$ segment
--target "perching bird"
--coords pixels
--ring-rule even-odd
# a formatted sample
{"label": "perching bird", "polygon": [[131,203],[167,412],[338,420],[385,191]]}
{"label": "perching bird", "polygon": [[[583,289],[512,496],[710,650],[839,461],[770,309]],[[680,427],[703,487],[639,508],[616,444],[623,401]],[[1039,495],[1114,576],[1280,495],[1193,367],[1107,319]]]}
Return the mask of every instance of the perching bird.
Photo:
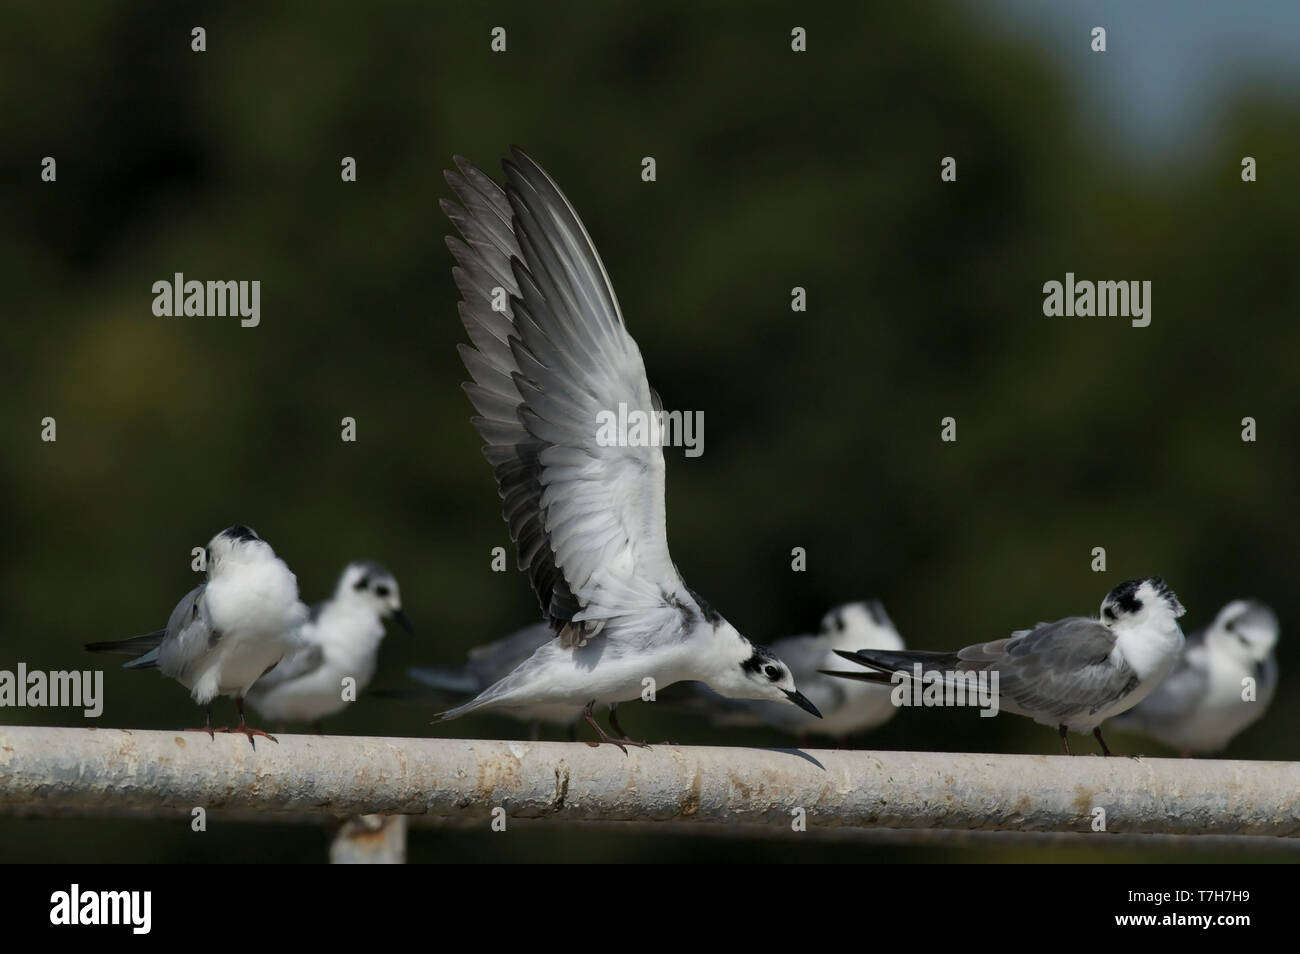
{"label": "perching bird", "polygon": [[1253,600],[1237,600],[1223,607],[1209,628],[1190,635],[1175,669],[1142,702],[1115,720],[1115,727],[1148,735],[1185,755],[1214,752],[1224,749],[1232,738],[1262,717],[1276,690],[1278,672],[1274,651],[1279,633],[1278,617],[1268,606]]}
{"label": "perching bird", "polygon": [[240,715],[240,726],[229,731],[245,734],[253,745],[253,736],[274,737],[246,725],[242,702],[253,683],[299,644],[296,633],[307,615],[307,608],[299,601],[296,577],[265,541],[247,527],[233,526],[213,537],[206,550],[206,581],[187,593],[173,610],[166,629],[121,641],[91,643],[85,647],[92,651],[143,655],[123,665],[128,669],[157,668],[189,689],[194,700],[206,710],[205,730],[212,734],[211,701],[218,695],[234,696]]}
{"label": "perching bird", "polygon": [[[391,617],[410,632],[412,627],[401,606],[400,594],[395,578],[378,563],[367,561],[350,563],[341,574],[333,597],[312,607],[310,616],[298,633],[305,646],[290,654],[254,684],[246,699],[264,717],[275,722],[317,722],[342,710],[368,684],[376,671],[379,648],[385,634],[384,620]],[[350,693],[346,697],[344,681],[350,679]]]}
{"label": "perching bird", "polygon": [[[697,694],[685,705],[693,711],[709,713],[717,725],[773,726],[795,735],[818,734],[839,740],[881,726],[898,711],[891,701],[889,688],[868,682],[844,680],[825,675],[822,670],[841,662],[834,651],[864,649],[903,650],[904,643],[879,600],[843,604],[824,615],[818,634],[781,638],[770,648],[788,664],[797,683],[822,714],[820,721],[788,706],[752,700],[725,699],[700,684],[692,684]],[[674,701],[665,695],[661,700],[670,705]]]}
{"label": "perching bird", "polygon": [[1100,620],[1089,617],[1070,617],[1014,633],[1008,638],[967,647],[954,653],[933,652],[837,651],[838,655],[872,668],[876,673],[834,672],[839,677],[886,684],[894,683],[896,672],[912,677],[918,664],[923,674],[937,673],[944,685],[956,684],[955,673],[997,674],[999,707],[1057,728],[1066,753],[1070,754],[1065,732],[1093,732],[1105,755],[1111,755],[1099,728],[1105,720],[1137,705],[1170,673],[1183,649],[1184,636],[1176,620],[1185,612],[1173,591],[1159,577],[1121,582],[1102,602]]}
{"label": "perching bird", "polygon": [[450,719],[490,706],[520,707],[554,703],[579,708],[603,741],[614,742],[591,717],[596,703],[613,707],[680,680],[701,680],[725,696],[785,701],[815,713],[779,657],[752,643],[685,585],[669,554],[665,527],[664,462],[660,441],[636,439],[632,432],[613,442],[597,440],[599,422],[611,415],[659,420],[662,405],[648,383],[640,351],[627,330],[603,265],[582,223],[555,183],[532,159],[516,148],[505,163],[506,191],[462,158],[446,178],[463,206],[444,201],[441,206],[465,239],[447,239],[458,266],[452,270],[463,299],[458,310],[474,346],[459,349],[473,381],[464,387],[480,416],[474,419],[503,497],[503,513],[547,620],[558,634],[508,676],[441,718]]}
{"label": "perching bird", "polygon": [[[679,683],[657,700],[667,706],[707,716],[720,726],[770,725],[798,735],[814,733],[838,739],[874,728],[889,720],[896,710],[885,687],[831,678],[818,672],[818,667],[839,663],[834,648],[864,648],[903,649],[903,642],[878,600],[844,604],[825,614],[818,634],[781,638],[770,648],[789,665],[794,679],[824,717],[820,720],[785,704],[723,697],[699,682]],[[514,632],[498,641],[470,649],[466,663],[456,667],[417,666],[406,672],[427,691],[387,690],[381,695],[429,701],[471,698],[509,673],[555,635],[548,623],[540,622]],[[506,714],[531,724],[544,723],[572,727],[579,714],[569,705],[541,705],[530,708],[501,710]]]}
{"label": "perching bird", "polygon": [[[416,666],[408,669],[407,675],[427,690],[414,697],[447,702],[462,702],[471,699],[508,675],[543,645],[555,638],[555,632],[547,622],[542,621],[520,629],[496,641],[470,649],[465,664],[455,667]],[[530,724],[545,723],[572,728],[582,713],[570,704],[541,703],[537,705],[503,709],[501,713]],[[383,694],[410,697],[409,693],[391,691]]]}

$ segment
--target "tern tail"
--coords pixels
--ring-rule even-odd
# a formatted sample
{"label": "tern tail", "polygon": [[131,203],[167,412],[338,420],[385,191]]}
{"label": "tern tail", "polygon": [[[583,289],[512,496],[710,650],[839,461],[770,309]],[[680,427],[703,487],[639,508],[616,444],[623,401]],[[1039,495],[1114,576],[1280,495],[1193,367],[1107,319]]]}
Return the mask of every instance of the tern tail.
{"label": "tern tail", "polygon": [[159,630],[154,632],[122,640],[96,642],[85,644],[85,649],[89,651],[136,656],[139,657],[124,664],[123,668],[133,669],[156,668],[158,664],[158,649],[165,635],[165,630]]}
{"label": "tern tail", "polygon": [[956,670],[961,660],[957,654],[925,651],[894,651],[866,649],[852,652],[835,650],[836,654],[844,658],[871,668],[875,673],[849,673],[835,672],[831,674],[871,682],[877,682],[873,675],[885,675],[888,683],[888,676],[896,672],[913,673],[915,665],[920,664],[923,672]]}
{"label": "tern tail", "polygon": [[476,695],[483,688],[472,675],[462,669],[446,669],[434,667],[413,667],[407,670],[410,678],[430,688],[443,693],[470,696]]}

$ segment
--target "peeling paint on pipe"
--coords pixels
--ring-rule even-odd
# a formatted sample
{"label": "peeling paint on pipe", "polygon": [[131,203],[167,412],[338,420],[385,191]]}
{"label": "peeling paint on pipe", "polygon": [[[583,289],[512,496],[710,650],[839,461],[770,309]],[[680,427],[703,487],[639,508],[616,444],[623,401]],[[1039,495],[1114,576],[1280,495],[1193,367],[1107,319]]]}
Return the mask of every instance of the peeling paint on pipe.
{"label": "peeling paint on pipe", "polygon": [[103,816],[136,811],[188,810],[197,806],[243,812],[336,815],[407,814],[487,826],[496,807],[507,817],[572,823],[633,821],[790,830],[798,809],[804,809],[808,828],[937,829],[968,831],[1092,832],[1101,807],[1107,832],[1300,837],[1300,763],[902,752],[659,746],[628,751],[573,743],[358,737],[280,736],[279,745],[261,739],[255,751],[242,736],[208,737],[202,733],[39,727],[0,727],[0,813]]}

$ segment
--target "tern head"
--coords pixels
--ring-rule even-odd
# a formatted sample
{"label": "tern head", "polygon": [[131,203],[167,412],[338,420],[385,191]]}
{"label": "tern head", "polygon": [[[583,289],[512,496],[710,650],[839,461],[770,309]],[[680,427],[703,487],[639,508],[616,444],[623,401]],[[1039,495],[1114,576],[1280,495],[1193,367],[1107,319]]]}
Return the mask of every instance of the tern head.
{"label": "tern head", "polygon": [[1254,600],[1237,600],[1226,605],[1220,612],[1206,634],[1207,642],[1232,655],[1254,664],[1265,660],[1274,650],[1280,630],[1278,619],[1273,610],[1264,604]]}
{"label": "tern head", "polygon": [[727,659],[706,683],[719,694],[732,698],[787,702],[797,706],[819,718],[822,714],[797,688],[789,668],[780,658],[764,647],[753,644],[725,620],[719,619],[713,625]]}
{"label": "tern head", "polygon": [[396,579],[381,565],[372,561],[357,561],[348,565],[342,574],[334,597],[336,601],[362,607],[371,611],[380,619],[392,618],[408,632],[412,632],[412,625],[402,609],[400,594]]}
{"label": "tern head", "polygon": [[205,560],[208,577],[218,575],[227,568],[238,565],[249,565],[275,559],[275,554],[271,547],[252,530],[246,526],[236,525],[222,531],[211,539],[206,550]]}
{"label": "tern head", "polygon": [[1110,628],[1155,625],[1176,625],[1175,621],[1186,612],[1173,591],[1159,576],[1143,579],[1125,581],[1114,588],[1103,600],[1101,606],[1101,621]]}

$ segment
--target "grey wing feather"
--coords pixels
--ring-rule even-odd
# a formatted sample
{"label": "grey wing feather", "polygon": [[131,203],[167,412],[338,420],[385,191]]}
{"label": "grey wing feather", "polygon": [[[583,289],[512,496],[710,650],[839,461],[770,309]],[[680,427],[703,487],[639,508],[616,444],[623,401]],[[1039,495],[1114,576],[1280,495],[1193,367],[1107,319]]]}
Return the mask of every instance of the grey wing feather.
{"label": "grey wing feather", "polygon": [[457,667],[411,667],[408,672],[409,677],[426,686],[444,693],[472,696],[481,692],[507,676],[544,644],[555,638],[557,633],[544,621],[523,628],[491,643],[472,648],[464,665]]}
{"label": "grey wing feather", "polygon": [[[445,200],[440,206],[462,234],[464,241],[448,236],[447,245],[459,264],[452,272],[462,298],[457,310],[474,346],[458,349],[473,380],[464,387],[480,416],[473,423],[487,442],[484,452],[494,469],[503,502],[503,514],[517,548],[519,568],[528,574],[544,613],[553,619],[568,620],[578,607],[554,559],[543,524],[540,446],[525,430],[517,412],[523,400],[513,376],[519,367],[509,341],[516,336],[513,308],[520,292],[510,262],[523,256],[513,229],[513,212],[504,192],[490,177],[457,156],[458,171],[444,174],[462,206]],[[498,302],[497,288],[505,292],[505,300]]]}
{"label": "grey wing feather", "polygon": [[1087,617],[1071,617],[1016,633],[1006,639],[964,648],[957,653],[960,670],[996,669],[999,674],[999,690],[1002,696],[1035,715],[1063,717],[1082,711],[1094,712],[1107,707],[1137,683],[1137,676],[1127,665],[1115,666],[1111,659],[1116,639],[1113,632],[1097,620]]}
{"label": "grey wing feather", "polygon": [[302,648],[285,657],[277,664],[257,680],[249,694],[265,692],[292,680],[302,677],[320,668],[324,661],[324,652],[320,645],[314,644]]}
{"label": "grey wing feather", "polygon": [[165,635],[157,651],[158,669],[168,677],[179,678],[216,644],[221,636],[211,626],[205,612],[202,598],[207,584],[199,584],[182,598],[169,617]]}
{"label": "grey wing feather", "polygon": [[[427,666],[412,666],[407,669],[408,677],[426,688],[455,697],[471,697],[481,692],[484,687],[464,668],[443,668]],[[409,695],[413,698],[422,698],[421,690],[393,690],[399,695]]]}
{"label": "grey wing feather", "polygon": [[159,648],[156,646],[137,658],[124,663],[122,668],[127,669],[139,669],[156,668],[158,665]]}
{"label": "grey wing feather", "polygon": [[544,621],[520,629],[497,641],[470,650],[466,668],[478,682],[480,691],[503,678],[525,661],[540,647],[556,637],[556,632]]}
{"label": "grey wing feather", "polygon": [[[601,414],[624,406],[630,411],[652,412],[655,406],[639,350],[626,329],[605,269],[575,211],[549,176],[528,157],[516,149],[507,164],[509,229],[504,230],[499,190],[481,173],[447,177],[467,208],[449,211],[467,242],[448,242],[461,265],[463,298],[461,314],[477,350],[461,349],[474,382],[466,388],[481,416],[475,420],[499,482],[505,517],[544,610],[567,644],[598,633],[608,619],[694,601],[684,587],[667,551],[663,456],[661,446],[599,446],[595,437]],[[492,281],[511,292],[510,316],[494,311],[481,292]],[[509,260],[513,282],[505,282],[499,266]]]}

